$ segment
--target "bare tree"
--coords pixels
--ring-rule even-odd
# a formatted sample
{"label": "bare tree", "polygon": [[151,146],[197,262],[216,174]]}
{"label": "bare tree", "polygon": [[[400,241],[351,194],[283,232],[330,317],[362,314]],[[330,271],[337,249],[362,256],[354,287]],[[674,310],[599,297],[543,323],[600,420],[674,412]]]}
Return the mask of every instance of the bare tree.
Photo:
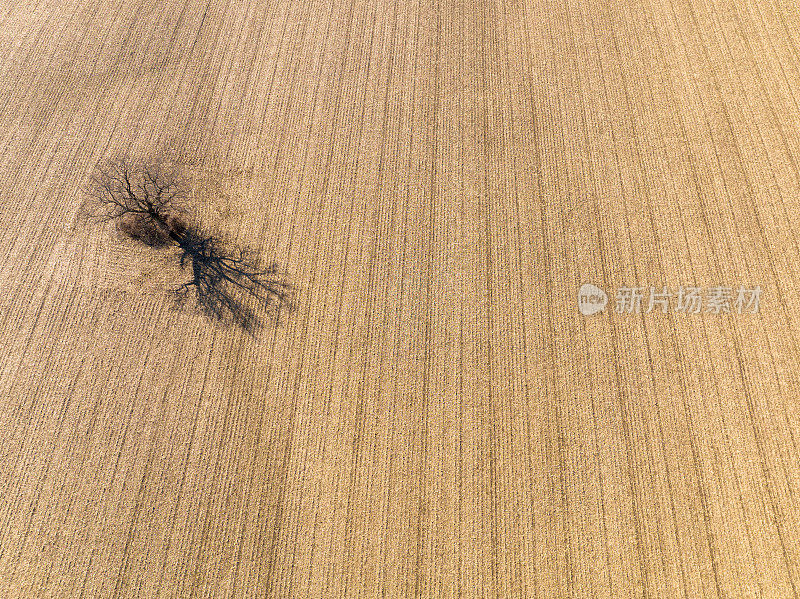
{"label": "bare tree", "polygon": [[187,197],[186,184],[158,164],[152,165],[133,163],[124,159],[118,159],[98,166],[92,176],[89,189],[91,215],[104,220],[115,220],[119,230],[131,237],[153,246],[167,245],[171,242],[180,243],[182,233],[188,228],[181,216],[184,211],[182,204]]}
{"label": "bare tree", "polygon": [[205,233],[197,226],[189,225],[183,217],[187,188],[183,181],[158,166],[134,164],[124,160],[117,160],[97,167],[90,184],[90,215],[106,221],[115,221],[120,232],[147,245],[155,247],[174,246],[179,250],[179,266],[191,270],[191,279],[172,291],[181,304],[190,298],[210,317],[216,320],[232,322],[251,333],[260,322],[260,312],[276,314],[281,307],[291,307],[292,286],[281,278],[276,264],[263,268],[256,252],[245,248],[227,246],[217,237]]}

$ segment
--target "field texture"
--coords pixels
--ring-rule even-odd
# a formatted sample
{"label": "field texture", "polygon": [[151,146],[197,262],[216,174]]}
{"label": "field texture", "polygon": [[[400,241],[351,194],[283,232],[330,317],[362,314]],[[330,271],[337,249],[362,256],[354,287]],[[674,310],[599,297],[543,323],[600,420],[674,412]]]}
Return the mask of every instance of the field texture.
{"label": "field texture", "polygon": [[[789,0],[0,0],[0,598],[154,597],[798,598],[800,588],[800,18]],[[119,155],[167,160],[192,183],[192,213],[211,231],[277,262],[295,287],[295,308],[251,335],[175,305],[168,291],[186,279],[169,250],[152,250],[82,216],[86,185],[96,163]],[[731,287],[729,311],[678,312],[679,287]],[[592,282],[610,295],[604,311],[587,317],[578,310],[578,288]],[[641,313],[616,313],[618,289],[644,287]],[[763,291],[756,313],[735,307],[739,286]],[[659,302],[649,313],[650,287],[675,293],[665,314]]]}

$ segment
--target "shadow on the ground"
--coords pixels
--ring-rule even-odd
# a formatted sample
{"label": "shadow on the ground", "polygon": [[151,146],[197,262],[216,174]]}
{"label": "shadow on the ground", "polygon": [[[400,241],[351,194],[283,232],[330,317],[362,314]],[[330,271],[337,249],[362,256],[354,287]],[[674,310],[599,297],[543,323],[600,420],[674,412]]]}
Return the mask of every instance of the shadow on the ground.
{"label": "shadow on the ground", "polygon": [[292,309],[292,296],[293,288],[278,271],[277,264],[273,263],[268,268],[263,268],[256,253],[249,249],[225,247],[216,237],[204,235],[194,229],[186,229],[176,241],[180,251],[180,267],[190,269],[192,278],[173,291],[180,304],[192,298],[207,316],[220,322],[233,324],[251,334],[262,325],[265,318],[277,319],[283,309]]}
{"label": "shadow on the ground", "polygon": [[233,324],[252,334],[268,318],[277,318],[282,310],[292,308],[293,288],[278,271],[276,263],[264,269],[257,253],[251,250],[224,243],[218,238],[207,234],[198,226],[187,224],[183,205],[188,195],[188,186],[184,180],[158,160],[151,164],[120,158],[97,164],[87,188],[87,199],[81,211],[88,218],[115,222],[119,231],[126,236],[154,248],[177,247],[180,258],[180,268],[191,271],[191,279],[172,291],[181,305],[193,299],[206,315],[219,322]]}

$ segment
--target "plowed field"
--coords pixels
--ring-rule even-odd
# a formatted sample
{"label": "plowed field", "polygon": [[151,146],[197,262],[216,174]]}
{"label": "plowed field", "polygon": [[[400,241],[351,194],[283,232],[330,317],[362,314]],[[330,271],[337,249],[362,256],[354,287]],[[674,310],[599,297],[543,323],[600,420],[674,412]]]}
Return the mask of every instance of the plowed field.
{"label": "plowed field", "polygon": [[[0,0],[0,597],[9,598],[141,597],[797,598],[800,588],[800,14],[791,0]],[[191,214],[211,232],[277,262],[295,288],[295,307],[252,335],[175,303],[169,292],[187,276],[168,249],[150,249],[84,216],[85,189],[95,165],[118,156],[168,160],[191,185]],[[593,316],[579,311],[578,290],[592,283],[609,303]],[[686,310],[688,288],[701,289],[702,305]],[[760,304],[742,301],[758,287]],[[632,288],[642,304],[624,304]]]}

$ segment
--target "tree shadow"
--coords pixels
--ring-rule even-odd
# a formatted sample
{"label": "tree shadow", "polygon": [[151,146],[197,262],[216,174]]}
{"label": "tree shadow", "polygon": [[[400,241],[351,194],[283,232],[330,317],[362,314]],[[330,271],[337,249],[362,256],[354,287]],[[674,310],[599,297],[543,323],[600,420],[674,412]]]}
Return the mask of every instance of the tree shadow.
{"label": "tree shadow", "polygon": [[250,249],[226,246],[217,237],[205,235],[191,228],[182,232],[177,243],[180,253],[180,268],[189,270],[192,278],[172,291],[180,305],[193,299],[196,304],[208,317],[219,322],[233,324],[251,334],[261,327],[266,316],[277,320],[282,310],[293,310],[292,298],[294,289],[278,271],[276,262],[263,269],[256,252]]}
{"label": "tree shadow", "polygon": [[223,243],[218,237],[205,234],[197,224],[186,224],[184,204],[188,195],[188,184],[160,161],[145,163],[119,158],[97,165],[86,190],[88,197],[81,211],[89,218],[115,222],[119,232],[152,248],[174,247],[178,250],[181,269],[190,271],[191,279],[172,291],[179,305],[192,300],[211,319],[224,323],[231,323],[252,334],[262,325],[265,315],[277,319],[283,309],[292,309],[293,286],[287,282],[275,263],[264,269],[256,251]]}

